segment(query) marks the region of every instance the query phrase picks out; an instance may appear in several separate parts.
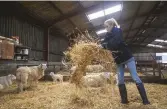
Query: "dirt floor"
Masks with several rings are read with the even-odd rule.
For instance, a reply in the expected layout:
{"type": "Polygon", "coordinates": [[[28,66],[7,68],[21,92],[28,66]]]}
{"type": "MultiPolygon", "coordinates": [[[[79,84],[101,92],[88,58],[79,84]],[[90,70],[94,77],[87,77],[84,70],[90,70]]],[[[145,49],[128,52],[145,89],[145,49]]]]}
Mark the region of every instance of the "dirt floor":
{"type": "Polygon", "coordinates": [[[130,103],[127,105],[123,105],[119,103],[119,96],[118,89],[116,86],[115,91],[112,90],[111,85],[110,85],[105,88],[89,88],[80,90],[76,90],[75,86],[71,84],[67,83],[55,84],[51,82],[40,82],[37,88],[35,89],[30,89],[22,93],[18,94],[17,94],[15,90],[16,88],[17,87],[13,86],[11,88],[0,93],[0,109],[167,109],[167,85],[157,84],[145,84],[146,89],[148,94],[148,98],[150,99],[151,105],[144,106],[141,102],[141,99],[137,90],[136,86],[132,83],[128,83],[127,86],[128,92],[128,96],[130,103]]]}

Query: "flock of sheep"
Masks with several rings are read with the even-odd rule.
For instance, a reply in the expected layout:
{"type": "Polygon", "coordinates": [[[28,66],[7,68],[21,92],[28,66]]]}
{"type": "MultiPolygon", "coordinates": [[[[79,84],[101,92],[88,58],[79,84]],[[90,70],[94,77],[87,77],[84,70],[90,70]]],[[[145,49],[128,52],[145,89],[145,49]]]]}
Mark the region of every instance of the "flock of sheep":
{"type": "Polygon", "coordinates": [[[12,86],[13,81],[16,81],[16,83],[18,87],[18,92],[22,92],[23,90],[23,88],[27,87],[28,81],[30,84],[30,86],[35,85],[37,85],[39,79],[44,76],[44,71],[45,71],[47,67],[46,64],[39,64],[41,65],[30,67],[26,67],[28,66],[18,68],[16,71],[16,74],[15,75],[11,74],[8,74],[10,75],[0,77],[0,90],[2,90],[8,88],[11,84],[12,86]]]}
{"type": "MultiPolygon", "coordinates": [[[[17,87],[18,92],[23,92],[23,89],[29,86],[31,87],[35,86],[36,87],[38,83],[38,80],[42,78],[45,74],[46,73],[44,73],[47,67],[47,65],[45,64],[41,64],[37,66],[30,67],[24,66],[26,67],[19,67],[16,71],[16,75],[10,74],[9,75],[0,77],[0,90],[2,90],[9,87],[11,84],[12,86],[13,81],[16,81],[17,87]]],[[[90,65],[86,67],[86,72],[91,72],[91,74],[88,74],[82,77],[81,80],[81,84],[85,87],[100,87],[105,85],[110,78],[111,74],[107,72],[105,73],[98,73],[98,74],[95,72],[100,72],[104,70],[103,66],[99,65],[90,65]],[[93,71],[94,73],[94,74],[92,73],[93,71]]],[[[58,82],[62,83],[63,81],[63,75],[59,74],[55,74],[54,72],[50,72],[50,74],[49,74],[52,78],[54,82],[58,82]]],[[[71,76],[76,69],[76,66],[72,66],[70,70],[70,71],[71,76]]]]}

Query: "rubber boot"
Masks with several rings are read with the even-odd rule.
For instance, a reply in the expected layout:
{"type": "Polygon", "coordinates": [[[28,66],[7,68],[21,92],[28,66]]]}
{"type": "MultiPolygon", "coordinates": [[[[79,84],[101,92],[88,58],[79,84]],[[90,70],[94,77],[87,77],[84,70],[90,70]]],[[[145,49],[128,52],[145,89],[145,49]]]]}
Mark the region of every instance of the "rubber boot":
{"type": "Polygon", "coordinates": [[[136,85],[140,95],[143,101],[144,106],[145,105],[150,104],[150,102],[148,100],[147,96],[143,83],[137,83],[136,85]]]}
{"type": "Polygon", "coordinates": [[[118,87],[119,85],[119,90],[121,98],[121,102],[122,104],[126,104],[129,103],[127,97],[127,92],[125,84],[119,84],[118,87]]]}

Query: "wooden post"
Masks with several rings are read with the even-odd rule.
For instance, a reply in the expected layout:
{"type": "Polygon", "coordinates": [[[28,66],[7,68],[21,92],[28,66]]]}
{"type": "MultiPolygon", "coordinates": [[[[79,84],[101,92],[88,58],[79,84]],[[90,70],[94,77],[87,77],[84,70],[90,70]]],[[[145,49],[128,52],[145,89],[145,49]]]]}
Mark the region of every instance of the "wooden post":
{"type": "Polygon", "coordinates": [[[56,65],[54,65],[54,73],[56,73],[56,65]]]}
{"type": "Polygon", "coordinates": [[[44,60],[47,61],[48,64],[49,58],[49,28],[45,28],[44,31],[44,50],[45,48],[44,56],[44,60]]]}
{"type": "Polygon", "coordinates": [[[140,72],[143,73],[142,70],[141,64],[140,66],[140,72]]]}
{"type": "Polygon", "coordinates": [[[158,69],[159,77],[161,80],[161,72],[160,63],[158,63],[158,69]]]}
{"type": "Polygon", "coordinates": [[[155,67],[153,65],[153,76],[155,76],[155,67]]]}
{"type": "Polygon", "coordinates": [[[155,76],[155,64],[154,60],[152,65],[153,69],[153,76],[155,76]]]}
{"type": "Polygon", "coordinates": [[[147,65],[145,63],[145,72],[147,72],[147,65]]]}

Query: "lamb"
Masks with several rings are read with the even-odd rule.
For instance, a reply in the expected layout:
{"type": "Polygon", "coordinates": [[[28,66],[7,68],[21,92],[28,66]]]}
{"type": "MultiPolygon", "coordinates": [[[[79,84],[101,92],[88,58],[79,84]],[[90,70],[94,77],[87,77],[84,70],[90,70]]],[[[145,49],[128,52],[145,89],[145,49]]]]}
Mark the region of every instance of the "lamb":
{"type": "Polygon", "coordinates": [[[110,79],[109,75],[110,76],[108,73],[107,75],[104,73],[99,73],[101,74],[93,75],[87,75],[82,77],[80,83],[81,81],[81,85],[85,87],[100,87],[105,86],[106,83],[107,85],[107,79],[110,79]]]}
{"type": "Polygon", "coordinates": [[[13,81],[16,80],[16,76],[12,74],[10,74],[6,76],[1,76],[0,79],[0,86],[1,84],[0,89],[3,89],[9,87],[11,84],[12,86],[13,81]]]}
{"type": "Polygon", "coordinates": [[[50,76],[51,76],[54,82],[59,82],[57,81],[62,82],[63,82],[63,75],[59,74],[54,74],[54,72],[50,72],[50,76]]]}
{"type": "Polygon", "coordinates": [[[44,76],[44,71],[45,71],[47,67],[46,64],[39,64],[41,65],[30,67],[25,66],[27,67],[21,67],[16,70],[16,81],[18,86],[18,90],[19,92],[23,92],[23,88],[26,86],[27,86],[28,81],[30,83],[30,87],[31,87],[33,82],[35,85],[36,86],[37,86],[38,80],[44,76]]]}
{"type": "MultiPolygon", "coordinates": [[[[86,72],[100,72],[104,70],[104,67],[101,65],[88,65],[86,68],[86,72]]],[[[74,67],[71,67],[70,71],[71,75],[76,69],[76,66],[72,66],[74,67]]]]}

